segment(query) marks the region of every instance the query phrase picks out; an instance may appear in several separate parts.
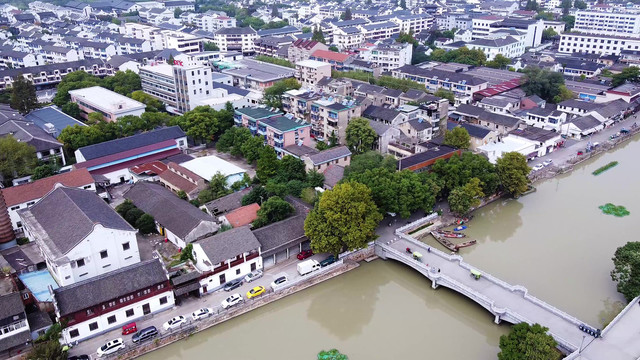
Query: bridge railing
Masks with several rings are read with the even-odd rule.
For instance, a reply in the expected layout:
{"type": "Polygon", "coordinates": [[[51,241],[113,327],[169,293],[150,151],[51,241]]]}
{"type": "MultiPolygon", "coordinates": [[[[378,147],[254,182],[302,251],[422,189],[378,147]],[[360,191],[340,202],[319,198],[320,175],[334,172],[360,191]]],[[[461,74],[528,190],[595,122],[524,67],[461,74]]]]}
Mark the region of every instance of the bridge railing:
{"type": "MultiPolygon", "coordinates": [[[[523,297],[531,302],[577,326],[581,324],[588,324],[545,302],[530,294],[527,288],[521,285],[511,285],[487,272],[481,271],[484,278],[493,283],[506,289],[511,292],[519,292],[523,293],[523,297]]],[[[453,255],[447,254],[438,249],[431,247],[430,252],[450,262],[458,262],[461,267],[470,271],[471,269],[480,270],[463,261],[463,257],[455,254],[453,255]]],[[[415,239],[409,235],[396,231],[396,235],[420,247],[428,247],[428,245],[415,239]]]]}
{"type": "Polygon", "coordinates": [[[436,219],[439,215],[436,213],[432,213],[428,215],[415,221],[403,226],[396,229],[396,233],[405,231],[420,226],[436,219]]]}

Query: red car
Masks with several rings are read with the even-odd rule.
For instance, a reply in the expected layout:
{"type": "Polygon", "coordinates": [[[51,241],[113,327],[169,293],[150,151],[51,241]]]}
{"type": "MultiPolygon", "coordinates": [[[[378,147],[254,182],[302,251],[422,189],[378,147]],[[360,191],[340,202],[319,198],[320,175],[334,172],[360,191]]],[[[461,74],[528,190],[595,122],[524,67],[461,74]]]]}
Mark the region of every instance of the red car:
{"type": "Polygon", "coordinates": [[[583,155],[583,151],[579,151],[578,150],[577,155],[583,155]]]}
{"type": "Polygon", "coordinates": [[[298,254],[297,257],[299,260],[303,260],[312,256],[313,254],[312,250],[304,250],[298,254]]]}

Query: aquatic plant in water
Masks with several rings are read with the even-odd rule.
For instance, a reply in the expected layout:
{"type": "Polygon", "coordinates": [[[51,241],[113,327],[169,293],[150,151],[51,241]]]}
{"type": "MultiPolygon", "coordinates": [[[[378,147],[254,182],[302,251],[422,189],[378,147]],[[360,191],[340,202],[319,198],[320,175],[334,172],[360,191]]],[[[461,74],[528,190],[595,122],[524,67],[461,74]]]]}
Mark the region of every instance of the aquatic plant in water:
{"type": "Polygon", "coordinates": [[[609,203],[606,204],[598,207],[603,211],[603,213],[610,215],[613,215],[617,217],[623,217],[628,215],[631,213],[623,206],[617,206],[613,204],[609,203]]]}

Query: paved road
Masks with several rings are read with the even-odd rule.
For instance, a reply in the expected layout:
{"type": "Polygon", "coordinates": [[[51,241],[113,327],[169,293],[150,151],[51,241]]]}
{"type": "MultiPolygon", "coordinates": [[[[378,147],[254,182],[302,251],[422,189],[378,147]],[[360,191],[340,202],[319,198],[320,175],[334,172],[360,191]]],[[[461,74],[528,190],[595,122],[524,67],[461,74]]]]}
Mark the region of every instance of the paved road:
{"type": "Polygon", "coordinates": [[[437,254],[434,250],[428,251],[429,246],[425,244],[418,247],[414,243],[401,238],[392,239],[378,239],[383,243],[389,242],[389,246],[398,251],[406,258],[413,260],[411,254],[407,254],[405,250],[408,246],[413,251],[419,251],[423,256],[421,261],[429,267],[431,271],[440,272],[459,284],[473,290],[477,294],[493,301],[496,307],[506,309],[520,317],[534,323],[539,323],[549,328],[554,335],[559,336],[572,345],[576,350],[579,346],[584,333],[578,329],[575,323],[530,300],[525,298],[521,292],[514,292],[483,277],[476,281],[470,274],[469,270],[460,266],[458,262],[451,261],[437,254]]]}
{"type": "MultiPolygon", "coordinates": [[[[297,272],[297,265],[300,261],[294,256],[289,259],[280,263],[273,267],[266,270],[263,277],[250,283],[245,283],[240,287],[230,292],[226,292],[222,290],[217,291],[199,298],[190,297],[182,301],[181,306],[176,306],[171,309],[155,314],[150,318],[142,321],[136,321],[137,328],[140,329],[150,326],[155,326],[159,331],[163,332],[162,324],[174,316],[182,315],[186,317],[191,321],[191,313],[203,307],[215,308],[219,308],[222,301],[232,294],[239,293],[246,299],[246,292],[255,286],[261,285],[268,289],[272,281],[285,272],[291,282],[301,276],[297,272]]],[[[132,346],[131,339],[132,335],[121,336],[121,327],[115,329],[90,339],[81,342],[70,350],[70,355],[89,354],[92,358],[96,358],[96,350],[102,345],[110,340],[121,337],[125,340],[125,346],[132,346]]],[[[320,261],[326,258],[329,254],[315,254],[309,259],[314,259],[320,261]]]]}

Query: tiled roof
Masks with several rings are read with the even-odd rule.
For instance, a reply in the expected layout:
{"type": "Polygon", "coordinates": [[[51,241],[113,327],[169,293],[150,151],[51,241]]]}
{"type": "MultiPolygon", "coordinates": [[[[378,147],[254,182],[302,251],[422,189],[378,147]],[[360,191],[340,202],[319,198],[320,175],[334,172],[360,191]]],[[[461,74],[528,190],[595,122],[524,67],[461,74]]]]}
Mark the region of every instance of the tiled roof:
{"type": "Polygon", "coordinates": [[[21,299],[20,293],[14,292],[16,293],[12,293],[0,296],[0,319],[3,319],[24,313],[25,309],[21,299]]]}
{"type": "Polygon", "coordinates": [[[247,225],[242,227],[234,228],[198,241],[197,242],[202,248],[212,265],[218,264],[223,261],[234,258],[238,255],[258,249],[261,245],[254,234],[251,231],[247,225]]]}
{"type": "Polygon", "coordinates": [[[326,163],[330,161],[339,159],[347,156],[351,156],[350,150],[345,146],[337,146],[339,147],[334,147],[309,156],[309,160],[310,159],[314,165],[318,165],[326,163]]]}
{"type": "Polygon", "coordinates": [[[252,119],[260,119],[267,118],[272,116],[281,115],[281,112],[275,112],[265,108],[258,107],[254,108],[249,107],[245,108],[236,109],[235,111],[248,117],[252,119]]]}
{"type": "Polygon", "coordinates": [[[324,184],[332,188],[344,177],[344,167],[336,164],[332,164],[323,172],[324,178],[324,184]]]}
{"type": "Polygon", "coordinates": [[[225,213],[241,207],[242,198],[250,192],[252,188],[247,188],[237,192],[233,193],[212,201],[204,205],[209,211],[210,213],[215,214],[225,213]]]}
{"type": "Polygon", "coordinates": [[[299,122],[295,120],[289,118],[285,116],[275,116],[265,119],[261,119],[259,123],[267,125],[276,129],[283,132],[290,131],[301,127],[310,126],[310,125],[302,120],[299,122]]]}
{"type": "Polygon", "coordinates": [[[350,58],[350,55],[331,51],[327,50],[315,50],[311,56],[317,58],[333,61],[339,62],[343,62],[343,63],[350,58]]]}
{"type": "Polygon", "coordinates": [[[96,277],[54,290],[55,299],[61,316],[69,315],[78,311],[86,309],[150,287],[156,285],[166,282],[169,279],[162,264],[157,258],[118,269],[96,277]]]}
{"type": "Polygon", "coordinates": [[[48,238],[44,242],[51,253],[56,258],[64,256],[90,234],[98,223],[105,228],[127,231],[137,231],[121,217],[99,196],[91,191],[74,188],[61,187],[54,190],[28,209],[19,211],[23,214],[31,214],[33,218],[46,233],[48,238]]]}
{"type": "Polygon", "coordinates": [[[28,183],[16,186],[5,188],[1,190],[8,208],[9,207],[41,198],[49,192],[54,189],[55,185],[59,184],[71,187],[80,187],[94,183],[93,178],[86,169],[78,169],[44,178],[28,183]]]}
{"type": "Polygon", "coordinates": [[[412,166],[417,165],[424,162],[432,160],[437,158],[458,151],[452,147],[444,145],[440,145],[431,147],[426,151],[421,152],[411,156],[399,160],[398,165],[400,170],[406,169],[412,166]]]}
{"type": "Polygon", "coordinates": [[[186,136],[179,126],[172,126],[151,131],[123,138],[100,143],[83,147],[78,150],[84,157],[87,161],[98,158],[119,153],[130,150],[154,144],[171,139],[175,139],[186,136]]]}
{"type": "Polygon", "coordinates": [[[260,206],[256,203],[244,206],[243,206],[226,214],[225,216],[228,222],[235,228],[251,224],[257,217],[257,213],[260,208],[260,206]]]}
{"type": "Polygon", "coordinates": [[[215,34],[226,35],[245,35],[258,34],[255,30],[250,27],[237,27],[233,28],[224,28],[218,29],[215,33],[215,34]]]}
{"type": "Polygon", "coordinates": [[[36,151],[46,151],[59,148],[63,145],[41,128],[30,122],[15,120],[10,120],[0,125],[0,136],[5,136],[10,135],[20,142],[24,142],[35,147],[36,151]]]}
{"type": "Polygon", "coordinates": [[[391,122],[402,113],[394,109],[384,108],[379,106],[371,105],[365,109],[365,110],[362,114],[363,116],[372,119],[380,119],[391,122]]]}

